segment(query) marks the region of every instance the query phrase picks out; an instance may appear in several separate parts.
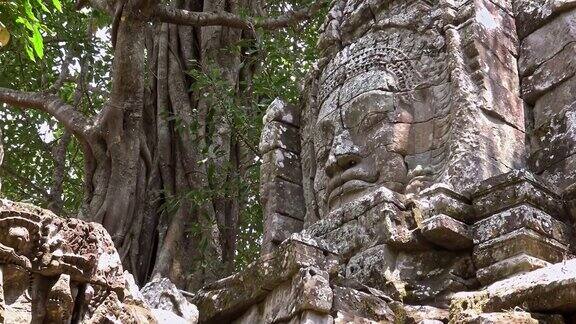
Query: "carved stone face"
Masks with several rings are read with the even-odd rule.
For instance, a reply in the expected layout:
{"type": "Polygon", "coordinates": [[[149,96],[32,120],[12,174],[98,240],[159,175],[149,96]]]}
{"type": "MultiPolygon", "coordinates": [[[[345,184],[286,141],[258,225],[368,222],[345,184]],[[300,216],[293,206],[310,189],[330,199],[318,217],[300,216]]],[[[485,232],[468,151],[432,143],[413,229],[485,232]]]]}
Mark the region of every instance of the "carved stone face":
{"type": "Polygon", "coordinates": [[[313,133],[315,161],[314,189],[322,217],[328,216],[333,211],[382,187],[401,193],[417,192],[429,184],[436,165],[442,160],[445,123],[450,96],[443,55],[443,42],[441,37],[433,32],[420,33],[400,27],[366,34],[336,53],[323,69],[319,81],[318,100],[320,104],[313,133]]]}
{"type": "Polygon", "coordinates": [[[333,92],[323,104],[317,120],[314,139],[316,152],[317,172],[315,179],[315,190],[320,193],[327,211],[332,211],[345,204],[369,193],[382,186],[401,193],[406,185],[407,169],[403,159],[407,151],[410,124],[404,122],[409,116],[407,112],[397,108],[394,103],[395,76],[387,71],[372,71],[360,74],[345,82],[341,89],[333,92]]]}

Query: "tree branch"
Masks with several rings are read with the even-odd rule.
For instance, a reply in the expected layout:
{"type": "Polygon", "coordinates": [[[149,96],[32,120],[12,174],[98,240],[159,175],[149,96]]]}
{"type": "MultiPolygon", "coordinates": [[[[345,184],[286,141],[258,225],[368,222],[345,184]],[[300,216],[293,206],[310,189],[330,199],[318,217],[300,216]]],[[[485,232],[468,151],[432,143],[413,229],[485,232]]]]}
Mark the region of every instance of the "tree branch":
{"type": "Polygon", "coordinates": [[[59,75],[57,79],[54,83],[47,91],[48,92],[53,93],[57,93],[61,88],[64,84],[69,75],[69,73],[68,69],[73,59],[73,54],[71,50],[67,48],[67,52],[65,57],[62,61],[60,74],[59,75]]]}
{"type": "Polygon", "coordinates": [[[270,29],[275,29],[292,26],[311,17],[322,8],[326,0],[317,0],[309,7],[290,11],[283,15],[275,17],[257,18],[243,17],[227,12],[197,12],[174,8],[160,4],[153,11],[153,19],[160,21],[182,25],[195,26],[223,26],[248,30],[257,28],[270,29]]]}
{"type": "Polygon", "coordinates": [[[74,107],[64,102],[56,95],[42,92],[27,92],[14,90],[0,87],[0,102],[23,108],[34,108],[45,112],[51,115],[64,125],[70,131],[81,138],[85,138],[89,127],[88,121],[84,115],[74,109],[74,107]]]}
{"type": "MultiPolygon", "coordinates": [[[[9,168],[6,164],[1,166],[0,171],[2,171],[7,175],[12,177],[18,181],[23,187],[27,187],[31,190],[42,196],[47,200],[50,200],[50,194],[42,188],[41,188],[35,184],[29,179],[23,176],[9,168]]],[[[25,189],[23,192],[26,194],[25,189]]]]}
{"type": "Polygon", "coordinates": [[[106,0],[77,0],[75,6],[75,10],[79,10],[88,5],[96,9],[107,13],[111,16],[113,14],[113,10],[110,6],[106,0]]]}

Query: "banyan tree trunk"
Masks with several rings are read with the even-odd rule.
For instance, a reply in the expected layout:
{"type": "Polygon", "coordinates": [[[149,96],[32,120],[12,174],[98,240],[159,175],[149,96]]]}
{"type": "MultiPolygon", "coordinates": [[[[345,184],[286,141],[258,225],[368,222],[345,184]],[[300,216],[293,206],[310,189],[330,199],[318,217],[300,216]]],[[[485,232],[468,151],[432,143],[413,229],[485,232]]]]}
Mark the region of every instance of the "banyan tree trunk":
{"type": "MultiPolygon", "coordinates": [[[[243,169],[244,148],[233,136],[233,126],[225,119],[226,107],[215,103],[203,88],[195,87],[194,71],[207,72],[216,69],[237,98],[250,98],[249,87],[253,66],[239,63],[245,59],[241,51],[230,50],[242,40],[250,37],[250,32],[224,27],[193,27],[159,23],[151,27],[137,19],[137,1],[128,0],[124,6],[124,14],[117,27],[111,98],[96,125],[83,142],[86,159],[86,193],[81,216],[103,224],[110,233],[123,259],[124,266],[142,283],[151,276],[159,275],[168,277],[182,289],[194,289],[233,270],[236,236],[240,206],[238,189],[221,193],[215,190],[223,186],[225,182],[236,181],[243,169]],[[218,154],[206,155],[216,149],[218,154]]],[[[228,11],[236,13],[242,8],[255,11],[256,5],[228,0],[182,0],[172,2],[171,6],[194,11],[228,11]]]]}

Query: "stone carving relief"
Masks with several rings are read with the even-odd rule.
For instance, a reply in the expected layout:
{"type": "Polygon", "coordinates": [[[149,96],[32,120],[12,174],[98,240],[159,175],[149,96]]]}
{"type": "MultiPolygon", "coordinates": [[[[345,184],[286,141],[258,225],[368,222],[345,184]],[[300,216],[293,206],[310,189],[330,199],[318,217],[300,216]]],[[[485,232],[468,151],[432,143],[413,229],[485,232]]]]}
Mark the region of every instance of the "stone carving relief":
{"type": "Polygon", "coordinates": [[[314,144],[316,171],[314,179],[314,189],[319,198],[320,214],[326,215],[344,204],[381,186],[403,193],[407,189],[417,191],[418,181],[423,182],[433,173],[431,160],[417,155],[432,149],[433,137],[423,141],[416,140],[419,136],[433,135],[433,124],[424,129],[418,125],[446,113],[446,107],[450,94],[446,84],[446,68],[440,52],[443,46],[440,35],[430,35],[419,37],[408,29],[394,31],[378,31],[361,38],[337,54],[324,70],[320,79],[319,94],[322,101],[312,136],[314,144]],[[419,71],[418,67],[437,60],[436,67],[427,66],[427,71],[419,71]],[[401,48],[408,48],[412,52],[403,52],[401,48]]]}
{"type": "Polygon", "coordinates": [[[153,317],[144,315],[149,311],[147,306],[123,303],[125,294],[125,280],[119,256],[114,247],[111,238],[101,226],[95,223],[88,223],[75,219],[63,219],[46,210],[27,204],[0,200],[0,315],[4,323],[65,323],[76,322],[91,323],[118,322],[154,321],[153,317]]]}
{"type": "MultiPolygon", "coordinates": [[[[574,89],[573,85],[576,2],[528,0],[416,1],[345,0],[332,2],[318,45],[323,54],[306,83],[302,104],[284,115],[298,116],[299,124],[277,137],[262,136],[261,147],[298,147],[287,168],[270,168],[270,158],[265,159],[261,181],[267,195],[263,202],[265,209],[288,217],[297,206],[298,222],[265,222],[265,233],[282,233],[273,244],[265,244],[262,257],[244,271],[204,288],[196,296],[202,322],[228,320],[240,323],[342,323],[370,321],[405,323],[441,322],[462,323],[567,323],[576,320],[573,250],[573,226],[576,215],[576,179],[573,166],[576,138],[573,131],[574,89]],[[298,194],[290,195],[287,190],[273,190],[277,178],[287,179],[298,194]]],[[[282,121],[278,101],[268,109],[276,122],[282,121]]]]}

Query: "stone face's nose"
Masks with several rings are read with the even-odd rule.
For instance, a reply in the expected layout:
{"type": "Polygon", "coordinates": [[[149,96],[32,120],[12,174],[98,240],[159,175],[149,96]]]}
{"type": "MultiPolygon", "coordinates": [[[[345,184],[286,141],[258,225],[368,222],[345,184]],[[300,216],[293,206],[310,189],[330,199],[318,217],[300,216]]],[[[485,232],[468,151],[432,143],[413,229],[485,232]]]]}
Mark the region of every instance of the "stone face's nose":
{"type": "Polygon", "coordinates": [[[326,174],[331,178],[340,173],[350,168],[359,163],[362,159],[360,153],[360,149],[356,146],[352,140],[348,130],[344,129],[334,138],[325,167],[326,174]]]}

